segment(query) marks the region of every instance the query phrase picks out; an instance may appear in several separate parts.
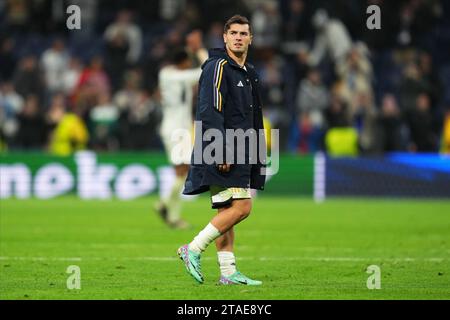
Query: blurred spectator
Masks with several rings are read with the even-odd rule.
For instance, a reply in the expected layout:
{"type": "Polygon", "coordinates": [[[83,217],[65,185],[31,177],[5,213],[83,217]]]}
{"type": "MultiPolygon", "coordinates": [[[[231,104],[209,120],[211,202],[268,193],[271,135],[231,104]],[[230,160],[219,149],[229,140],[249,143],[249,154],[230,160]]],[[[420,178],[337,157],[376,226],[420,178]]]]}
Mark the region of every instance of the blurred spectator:
{"type": "Polygon", "coordinates": [[[74,92],[74,99],[73,103],[77,111],[77,113],[84,117],[90,108],[96,103],[99,96],[103,94],[110,94],[110,83],[109,78],[103,68],[103,61],[101,57],[97,56],[91,59],[91,61],[88,67],[84,69],[79,78],[79,80],[74,92]]]}
{"type": "Polygon", "coordinates": [[[30,2],[25,0],[10,0],[12,1],[7,1],[6,8],[5,20],[6,24],[11,32],[22,32],[26,31],[30,16],[30,2]]]}
{"type": "Polygon", "coordinates": [[[105,49],[105,69],[110,77],[112,89],[115,91],[122,85],[122,81],[123,75],[127,67],[127,59],[129,48],[128,42],[123,33],[117,32],[106,42],[105,49]]]}
{"type": "Polygon", "coordinates": [[[183,9],[182,13],[177,19],[175,22],[175,26],[177,24],[185,24],[185,26],[180,28],[178,25],[177,28],[184,33],[190,28],[196,28],[199,26],[200,22],[204,17],[204,14],[199,11],[198,6],[198,1],[180,1],[185,3],[185,7],[183,9]],[[182,31],[184,28],[184,32],[182,31]]]}
{"type": "Polygon", "coordinates": [[[132,13],[127,10],[123,10],[118,13],[116,21],[107,27],[104,36],[106,41],[109,42],[117,41],[118,37],[126,40],[128,48],[126,59],[127,63],[132,64],[137,63],[141,55],[142,47],[142,34],[141,30],[139,26],[132,22],[132,13]]]}
{"type": "Polygon", "coordinates": [[[50,102],[46,115],[46,121],[50,131],[52,132],[56,127],[64,114],[65,114],[66,110],[66,99],[64,95],[65,94],[59,93],[53,96],[50,102]]]}
{"type": "Polygon", "coordinates": [[[400,46],[405,46],[416,45],[420,40],[421,35],[428,32],[436,21],[441,15],[442,9],[438,0],[430,0],[426,1],[420,0],[413,0],[411,1],[403,1],[400,10],[399,18],[400,28],[399,32],[397,36],[397,41],[400,46]]]}
{"type": "Polygon", "coordinates": [[[26,97],[30,95],[33,95],[37,97],[39,101],[42,101],[44,93],[45,87],[42,73],[38,66],[37,62],[36,57],[32,55],[28,55],[23,58],[19,61],[19,66],[14,75],[13,80],[14,86],[16,90],[22,97],[26,97]]]}
{"type": "Polygon", "coordinates": [[[17,132],[19,124],[18,125],[17,117],[22,111],[24,103],[24,99],[15,91],[13,86],[10,82],[0,83],[0,122],[1,134],[7,144],[11,144],[17,132]]]}
{"type": "Polygon", "coordinates": [[[112,103],[109,95],[103,92],[99,97],[98,104],[91,109],[89,117],[90,147],[95,150],[115,150],[118,148],[117,133],[117,123],[119,116],[119,109],[112,103]]]}
{"type": "Polygon", "coordinates": [[[17,63],[16,58],[13,52],[13,48],[14,46],[12,38],[5,38],[2,42],[0,39],[0,81],[11,81],[17,63]]]}
{"type": "Polygon", "coordinates": [[[208,51],[204,48],[203,43],[203,33],[197,29],[190,32],[186,37],[186,50],[190,57],[192,61],[192,67],[196,68],[201,66],[208,58],[208,51]]]}
{"type": "Polygon", "coordinates": [[[426,93],[422,93],[417,96],[415,108],[407,113],[407,120],[409,125],[411,137],[410,151],[417,152],[437,152],[437,138],[434,133],[433,128],[433,118],[430,111],[431,107],[429,97],[426,93]]]}
{"type": "Polygon", "coordinates": [[[147,54],[143,61],[144,87],[145,87],[152,91],[157,87],[158,78],[158,74],[159,70],[163,63],[167,55],[168,49],[162,39],[157,39],[154,44],[151,45],[147,54]]]}
{"type": "MultiPolygon", "coordinates": [[[[178,23],[175,27],[169,30],[166,34],[163,40],[159,39],[165,42],[164,43],[167,48],[170,52],[184,45],[184,41],[183,34],[186,30],[185,31],[186,27],[185,25],[181,25],[181,23],[178,23]]],[[[167,60],[167,57],[165,57],[165,60],[167,60]]]]}
{"type": "Polygon", "coordinates": [[[342,127],[346,127],[350,126],[350,122],[348,118],[348,107],[345,103],[336,93],[332,93],[329,106],[326,110],[327,128],[342,127]]]}
{"type": "Polygon", "coordinates": [[[171,21],[178,17],[181,11],[185,9],[185,1],[173,0],[170,0],[166,1],[162,1],[160,4],[159,8],[160,12],[159,13],[162,18],[168,21],[171,21]]]}
{"type": "Polygon", "coordinates": [[[141,88],[142,77],[141,73],[136,70],[130,70],[125,73],[124,80],[124,86],[114,95],[113,99],[113,103],[119,108],[120,112],[125,112],[129,109],[133,108],[134,105],[138,104],[141,94],[140,90],[141,88]]]}
{"type": "Polygon", "coordinates": [[[302,81],[298,89],[297,102],[298,113],[300,114],[299,120],[300,136],[300,148],[302,152],[315,152],[319,150],[321,143],[322,131],[324,128],[324,111],[328,105],[329,101],[327,88],[321,83],[321,76],[317,69],[312,69],[307,73],[307,78],[302,81]]]}
{"type": "Polygon", "coordinates": [[[205,41],[207,49],[208,48],[221,48],[224,46],[223,37],[223,26],[222,22],[214,22],[210,27],[206,37],[206,41],[205,41]]]}
{"type": "Polygon", "coordinates": [[[16,136],[14,146],[20,149],[37,150],[44,148],[47,141],[47,126],[44,118],[42,114],[42,109],[39,104],[39,100],[37,96],[33,95],[30,95],[26,98],[22,112],[18,116],[18,131],[16,136]]]}
{"type": "Polygon", "coordinates": [[[450,107],[447,107],[447,110],[445,115],[443,129],[442,140],[442,144],[441,151],[445,154],[449,154],[450,156],[450,107]]]}
{"type": "Polygon", "coordinates": [[[358,112],[357,108],[360,99],[360,95],[373,96],[372,87],[372,68],[367,53],[367,48],[364,44],[360,43],[354,45],[344,61],[336,65],[336,72],[342,82],[340,93],[350,108],[350,119],[358,112]]]}
{"type": "Polygon", "coordinates": [[[162,148],[158,132],[162,116],[160,106],[152,96],[146,91],[141,91],[137,103],[132,105],[120,115],[119,126],[120,145],[123,150],[142,150],[158,148],[162,148]]]}
{"type": "Polygon", "coordinates": [[[355,110],[357,111],[352,115],[353,127],[357,130],[359,138],[359,147],[362,154],[374,154],[379,153],[381,147],[377,135],[378,128],[377,123],[377,110],[374,104],[373,98],[370,93],[360,93],[357,97],[355,110]]]}
{"type": "Polygon", "coordinates": [[[328,129],[325,134],[324,141],[325,149],[329,155],[337,157],[342,156],[348,157],[349,156],[356,156],[358,153],[358,133],[356,129],[351,126],[351,122],[348,115],[348,106],[337,93],[337,89],[333,88],[331,95],[330,104],[326,112],[326,114],[328,129]]]}
{"type": "Polygon", "coordinates": [[[283,89],[284,81],[281,71],[283,68],[284,61],[280,57],[275,54],[274,50],[267,50],[263,59],[263,62],[259,70],[260,79],[263,90],[262,94],[267,107],[270,108],[278,108],[282,106],[283,102],[283,89]]]}
{"type": "Polygon", "coordinates": [[[50,135],[49,151],[53,154],[61,156],[67,156],[76,151],[85,149],[89,138],[88,131],[82,119],[76,113],[68,112],[65,104],[65,100],[63,94],[54,96],[47,116],[47,120],[49,124],[53,129],[50,135]]]}
{"type": "Polygon", "coordinates": [[[46,50],[42,55],[41,60],[41,64],[44,74],[46,82],[47,91],[51,94],[60,91],[64,89],[64,80],[63,76],[65,71],[68,67],[69,56],[65,49],[64,43],[61,39],[57,39],[52,42],[52,47],[46,50]]]}
{"type": "Polygon", "coordinates": [[[432,105],[436,105],[438,104],[442,94],[442,85],[441,80],[437,71],[434,67],[433,63],[433,59],[431,55],[427,52],[420,52],[418,58],[418,67],[422,78],[424,79],[425,83],[429,84],[429,92],[432,105]]]}
{"type": "Polygon", "coordinates": [[[355,129],[351,127],[335,127],[327,131],[325,138],[325,144],[327,152],[330,156],[337,157],[345,157],[356,156],[358,153],[358,137],[357,133],[355,129]]]}
{"type": "Polygon", "coordinates": [[[255,48],[260,48],[275,47],[279,44],[280,21],[278,10],[278,3],[275,1],[263,1],[256,9],[253,13],[251,18],[252,28],[253,37],[252,44],[255,48]]]}
{"type": "Polygon", "coordinates": [[[66,95],[70,96],[73,94],[76,87],[79,81],[81,74],[83,70],[83,66],[80,60],[75,57],[71,57],[68,63],[67,69],[63,70],[62,79],[62,90],[66,95]]]}
{"type": "Polygon", "coordinates": [[[323,112],[327,106],[329,101],[328,96],[328,91],[326,87],[322,84],[321,79],[321,75],[317,69],[310,69],[307,74],[307,77],[300,84],[299,88],[298,88],[297,105],[299,112],[303,114],[309,114],[313,121],[316,125],[322,127],[323,125],[323,112]]]}
{"type": "Polygon", "coordinates": [[[316,37],[314,43],[314,47],[310,53],[309,62],[312,66],[317,66],[327,55],[333,63],[337,64],[342,61],[343,61],[346,55],[350,50],[352,46],[352,41],[348,32],[344,24],[339,20],[329,17],[328,13],[323,8],[316,11],[313,17],[313,24],[316,31],[316,37]]]}
{"type": "Polygon", "coordinates": [[[289,59],[286,60],[286,64],[284,65],[283,74],[285,78],[285,88],[284,92],[287,106],[290,112],[295,112],[296,107],[295,107],[298,88],[301,80],[305,78],[307,73],[310,68],[308,65],[308,50],[306,45],[302,45],[298,47],[298,52],[293,56],[289,59]]]}
{"type": "Polygon", "coordinates": [[[403,127],[403,122],[401,118],[400,110],[395,97],[391,94],[387,94],[382,98],[381,112],[378,118],[380,144],[382,151],[386,152],[401,151],[405,151],[403,127]]]}
{"type": "Polygon", "coordinates": [[[408,63],[404,69],[403,76],[402,80],[400,84],[400,100],[402,109],[406,112],[415,108],[417,97],[423,92],[430,93],[431,84],[423,77],[419,68],[415,61],[408,63]]]}
{"type": "Polygon", "coordinates": [[[306,34],[306,30],[308,29],[307,24],[305,5],[304,0],[289,0],[288,3],[287,16],[283,25],[284,33],[283,31],[285,41],[295,41],[304,38],[306,34]]]}

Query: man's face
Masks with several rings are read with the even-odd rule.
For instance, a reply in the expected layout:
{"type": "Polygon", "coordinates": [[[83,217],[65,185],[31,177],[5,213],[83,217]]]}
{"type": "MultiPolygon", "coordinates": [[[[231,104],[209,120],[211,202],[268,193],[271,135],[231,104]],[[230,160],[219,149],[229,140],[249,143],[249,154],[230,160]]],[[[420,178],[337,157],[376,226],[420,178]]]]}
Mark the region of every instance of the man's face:
{"type": "Polygon", "coordinates": [[[239,24],[231,24],[227,32],[223,35],[225,44],[228,50],[236,54],[240,54],[248,52],[248,48],[251,43],[252,39],[252,35],[250,34],[249,25],[247,24],[239,24]]]}

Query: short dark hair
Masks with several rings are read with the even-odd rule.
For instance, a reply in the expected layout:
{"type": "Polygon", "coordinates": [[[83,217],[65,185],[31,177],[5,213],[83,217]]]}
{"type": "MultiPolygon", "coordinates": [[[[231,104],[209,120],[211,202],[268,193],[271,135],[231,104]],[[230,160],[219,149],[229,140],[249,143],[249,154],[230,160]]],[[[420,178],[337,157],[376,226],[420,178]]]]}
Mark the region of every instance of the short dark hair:
{"type": "Polygon", "coordinates": [[[232,24],[247,24],[249,27],[250,34],[252,34],[252,30],[251,25],[248,19],[245,17],[241,15],[235,15],[233,16],[227,20],[224,26],[224,34],[226,34],[232,24]]]}
{"type": "Polygon", "coordinates": [[[177,65],[183,62],[188,59],[189,59],[189,56],[187,52],[182,48],[176,48],[172,53],[171,58],[172,59],[170,59],[172,63],[177,65]]]}

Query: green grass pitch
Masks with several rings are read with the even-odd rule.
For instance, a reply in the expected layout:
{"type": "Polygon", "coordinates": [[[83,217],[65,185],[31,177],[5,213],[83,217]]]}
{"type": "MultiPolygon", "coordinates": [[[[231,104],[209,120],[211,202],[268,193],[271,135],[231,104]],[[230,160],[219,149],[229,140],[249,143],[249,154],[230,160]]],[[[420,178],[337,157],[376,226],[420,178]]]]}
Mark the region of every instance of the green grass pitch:
{"type": "Polygon", "coordinates": [[[209,247],[202,258],[205,281],[203,285],[196,284],[188,275],[175,253],[178,246],[187,242],[205,225],[213,214],[206,196],[185,204],[184,217],[194,225],[193,229],[185,231],[169,230],[151,210],[156,197],[149,197],[127,202],[114,201],[81,201],[69,196],[53,200],[0,200],[0,299],[275,299],[450,299],[450,201],[332,199],[316,205],[311,199],[278,198],[261,195],[256,199],[251,216],[236,227],[236,251],[238,268],[245,274],[264,281],[261,287],[231,286],[224,287],[216,285],[219,273],[214,246],[209,247]],[[68,290],[66,284],[69,275],[66,271],[69,265],[78,265],[81,271],[81,290],[68,290]],[[369,275],[366,270],[369,265],[378,265],[381,271],[381,289],[369,290],[366,285],[369,275]]]}

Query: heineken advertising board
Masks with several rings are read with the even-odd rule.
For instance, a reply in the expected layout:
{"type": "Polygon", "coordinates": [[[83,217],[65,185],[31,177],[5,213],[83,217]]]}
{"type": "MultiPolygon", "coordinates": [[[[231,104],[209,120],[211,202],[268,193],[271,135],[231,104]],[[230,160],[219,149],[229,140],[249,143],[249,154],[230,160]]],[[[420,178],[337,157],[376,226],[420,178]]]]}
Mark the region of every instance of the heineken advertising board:
{"type": "MultiPolygon", "coordinates": [[[[34,198],[48,199],[68,194],[75,194],[82,199],[109,199],[113,198],[128,200],[156,193],[163,194],[169,191],[175,177],[174,171],[167,161],[165,154],[161,153],[96,153],[88,151],[83,151],[68,157],[51,156],[45,153],[5,153],[0,155],[0,198],[34,198]]],[[[307,156],[285,156],[280,157],[279,171],[268,179],[264,194],[291,195],[311,195],[313,188],[313,157],[307,156]]]]}

